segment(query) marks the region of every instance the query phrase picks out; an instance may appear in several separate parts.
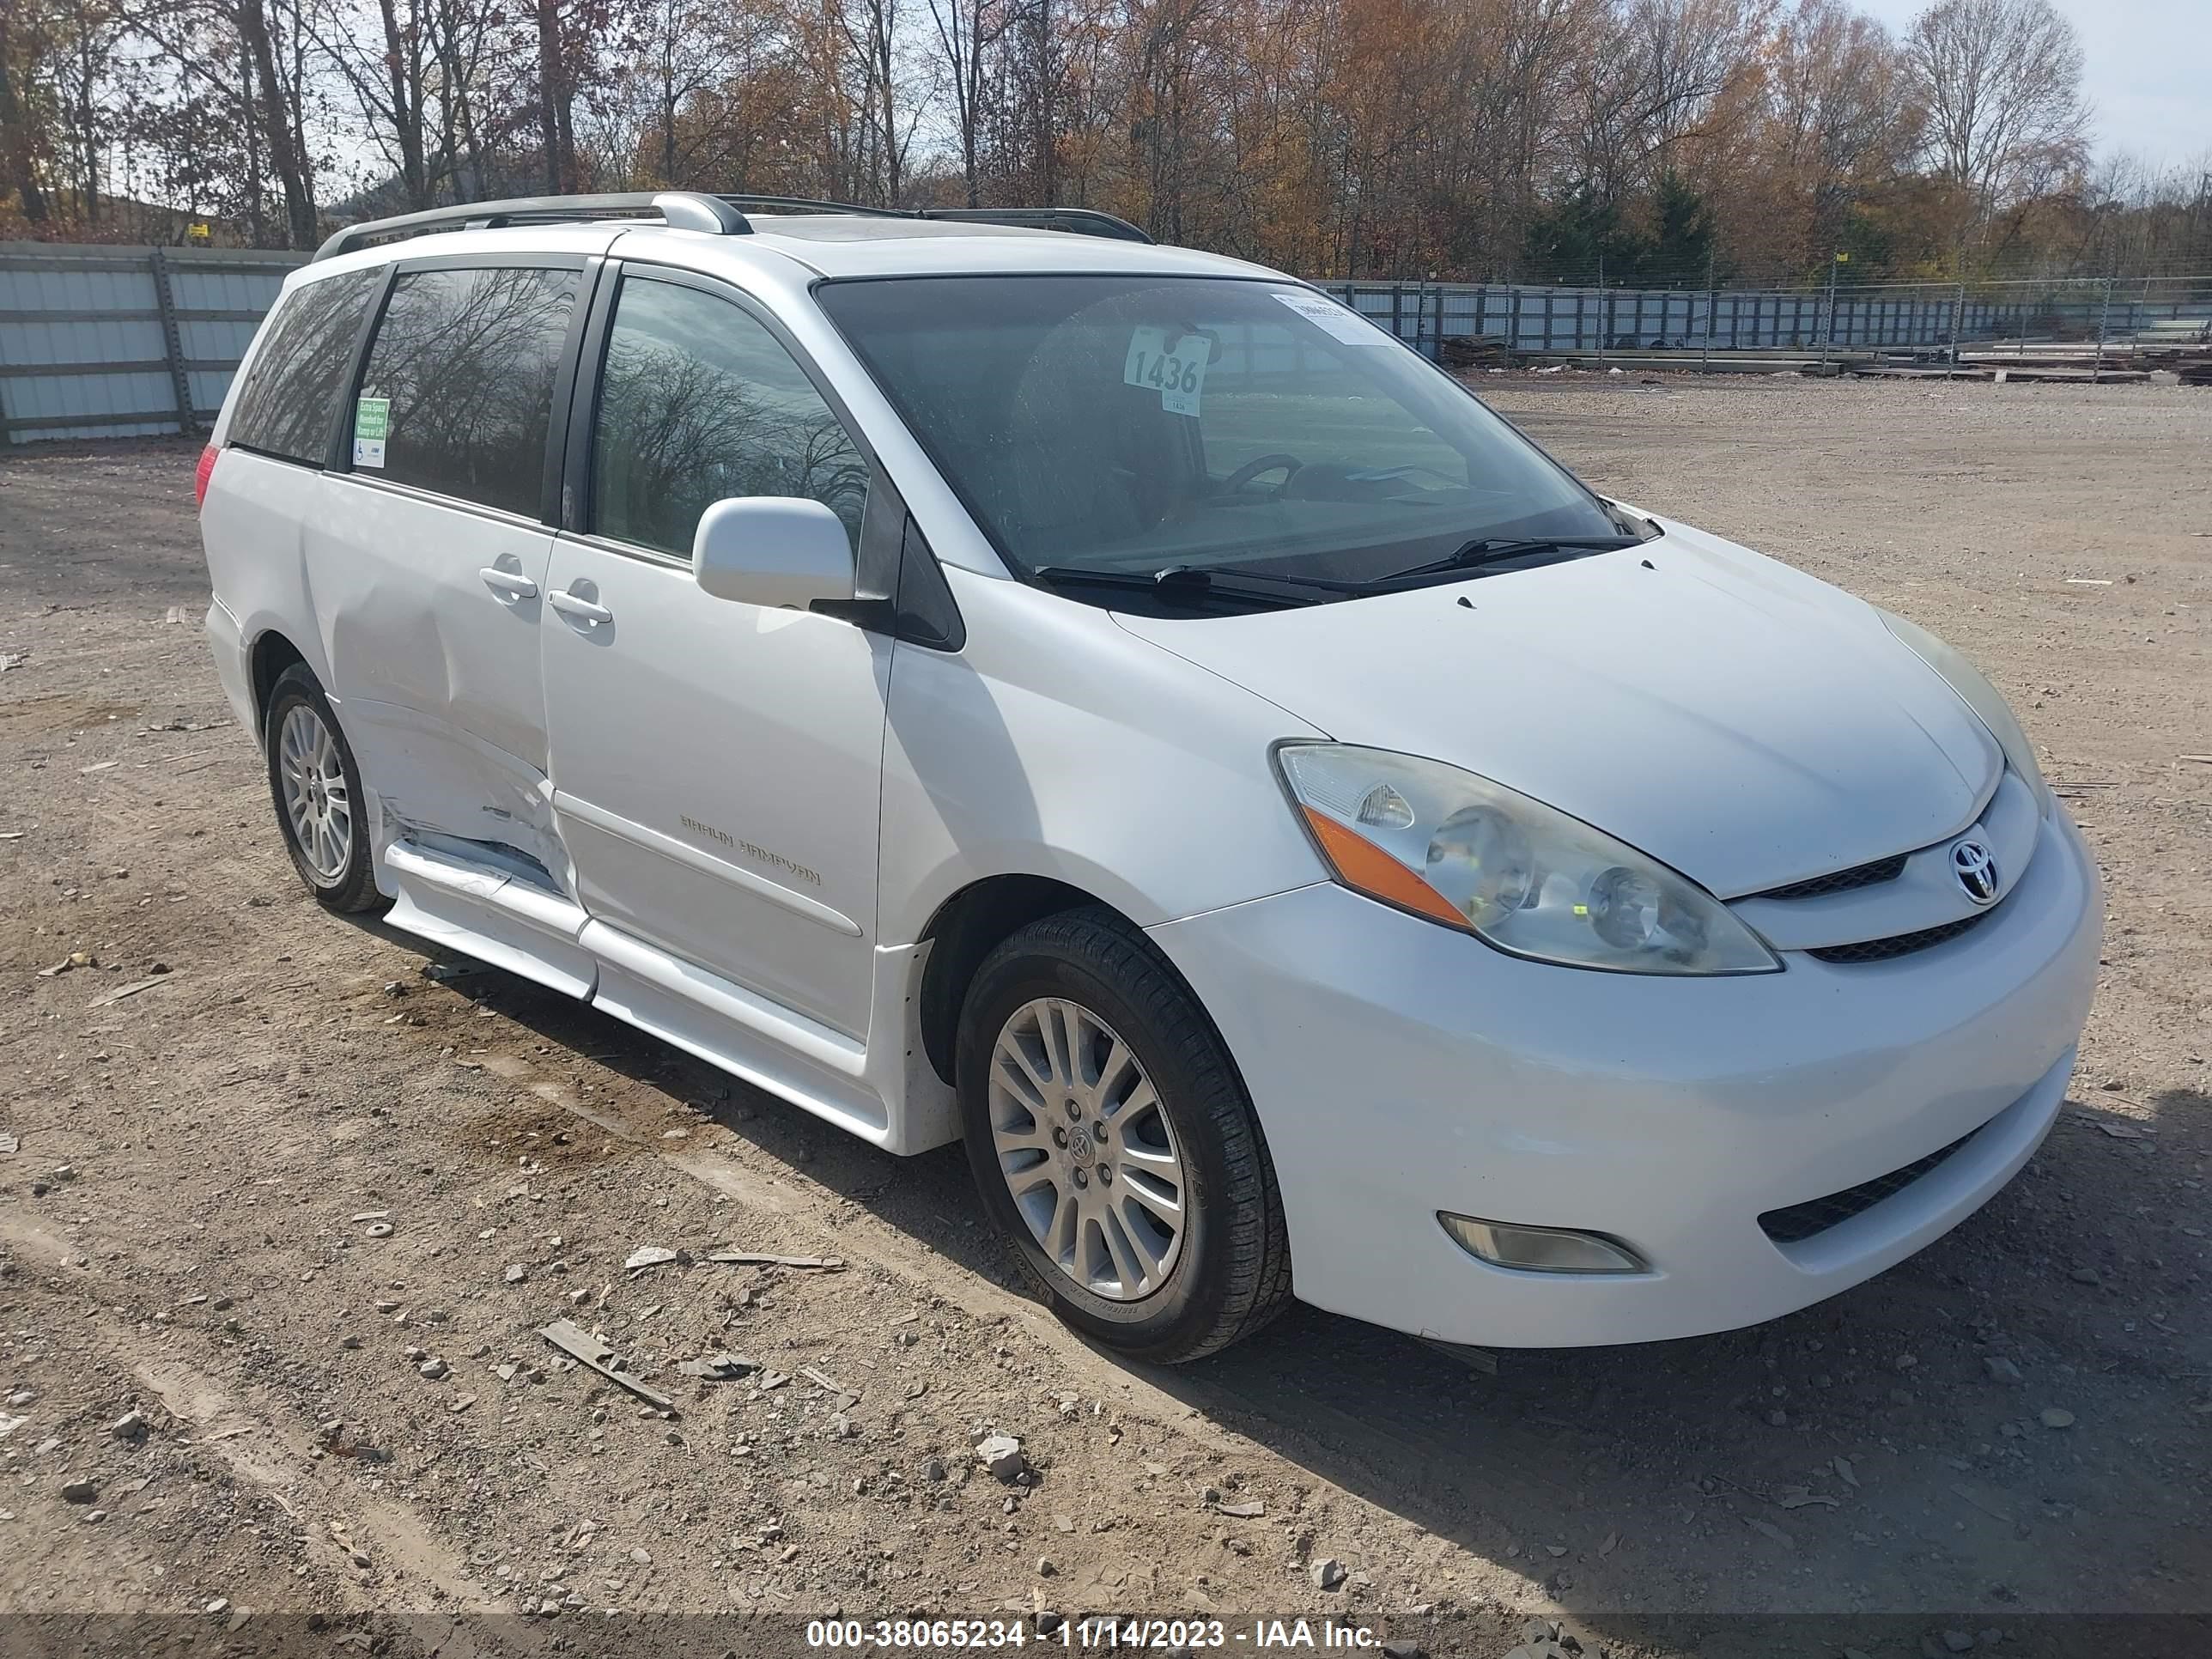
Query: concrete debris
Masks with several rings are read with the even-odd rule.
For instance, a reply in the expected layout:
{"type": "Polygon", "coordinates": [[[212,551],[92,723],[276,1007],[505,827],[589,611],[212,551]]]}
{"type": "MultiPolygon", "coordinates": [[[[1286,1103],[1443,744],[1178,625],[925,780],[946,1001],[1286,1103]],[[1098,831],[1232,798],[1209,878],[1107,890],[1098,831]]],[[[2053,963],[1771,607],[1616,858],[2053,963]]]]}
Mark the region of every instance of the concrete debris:
{"type": "Polygon", "coordinates": [[[2039,1420],[2045,1428],[2055,1430],[2063,1430],[2073,1426],[2076,1420],[2073,1413],[2062,1408],[2050,1407],[2043,1410],[2039,1414],[2039,1420]]]}
{"type": "Polygon", "coordinates": [[[1231,1518],[1260,1518],[1267,1513],[1264,1502],[1253,1500],[1228,1504],[1215,1504],[1216,1512],[1231,1518]]]}
{"type": "Polygon", "coordinates": [[[132,1443],[141,1443],[147,1438],[149,1430],[148,1420],[138,1412],[135,1410],[127,1413],[111,1425],[111,1433],[115,1438],[132,1443]]]}
{"type": "Polygon", "coordinates": [[[678,1255],[675,1250],[653,1246],[645,1246],[635,1250],[623,1263],[626,1271],[638,1272],[677,1261],[678,1255]]]}
{"type": "Polygon", "coordinates": [[[760,1369],[759,1363],[747,1357],[726,1351],[720,1351],[679,1362],[676,1368],[680,1374],[710,1381],[735,1380],[748,1373],[760,1369]]]}
{"type": "Polygon", "coordinates": [[[1003,1434],[993,1434],[980,1441],[975,1448],[977,1461],[1001,1482],[1012,1482],[1029,1468],[1018,1438],[1003,1434]]]}
{"type": "Polygon", "coordinates": [[[672,1413],[676,1407],[673,1400],[615,1368],[615,1353],[604,1341],[566,1320],[560,1320],[538,1331],[541,1338],[605,1378],[659,1411],[672,1413]]]}
{"type": "Polygon", "coordinates": [[[716,1264],[769,1266],[803,1270],[840,1271],[846,1266],[842,1258],[833,1256],[784,1255],[731,1250],[709,1253],[702,1260],[716,1264]]]}
{"type": "Polygon", "coordinates": [[[1341,1562],[1334,1558],[1323,1558],[1313,1563],[1310,1570],[1310,1579],[1316,1587],[1325,1591],[1335,1590],[1343,1584],[1348,1575],[1341,1562]]]}

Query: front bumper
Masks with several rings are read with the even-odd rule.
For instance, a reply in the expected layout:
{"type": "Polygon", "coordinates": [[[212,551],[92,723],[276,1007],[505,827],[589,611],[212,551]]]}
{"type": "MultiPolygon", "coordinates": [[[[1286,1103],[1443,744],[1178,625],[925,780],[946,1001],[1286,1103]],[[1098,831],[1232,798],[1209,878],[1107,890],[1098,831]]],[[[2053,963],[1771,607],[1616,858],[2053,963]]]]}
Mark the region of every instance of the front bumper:
{"type": "Polygon", "coordinates": [[[1613,975],[1530,963],[1326,884],[1164,924],[1148,932],[1195,988],[1237,1059],[1267,1137],[1285,1212],[1297,1295],[1322,1308],[1442,1340],[1500,1346],[1566,1346],[1661,1340],[1733,1328],[1778,1316],[1852,1286],[1924,1247],[1987,1201],[2032,1156],[2059,1109],[2094,990],[2103,915],[2098,878],[2079,833],[2060,811],[2043,825],[2027,873],[1988,920],[1960,939],[1886,962],[1835,966],[1790,951],[1783,974],[1697,980],[1613,975]],[[1651,1271],[1620,1277],[1535,1273],[1492,1267],[1462,1251],[1437,1222],[1437,1212],[1609,1233],[1634,1245],[1651,1271]],[[1885,1176],[1969,1135],[1960,1150],[1898,1193],[1801,1243],[1776,1243],[1757,1218],[1885,1176]]]}

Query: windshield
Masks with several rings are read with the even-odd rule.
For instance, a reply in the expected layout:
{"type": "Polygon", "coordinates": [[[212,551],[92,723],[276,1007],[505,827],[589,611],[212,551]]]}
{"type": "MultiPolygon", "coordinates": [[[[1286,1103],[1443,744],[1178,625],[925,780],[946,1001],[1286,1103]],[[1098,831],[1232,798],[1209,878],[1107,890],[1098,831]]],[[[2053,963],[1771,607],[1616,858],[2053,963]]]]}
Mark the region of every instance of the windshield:
{"type": "Polygon", "coordinates": [[[820,285],[817,298],[1001,554],[1018,572],[1139,578],[1164,571],[1364,584],[1463,553],[1472,541],[1620,544],[1622,526],[1590,493],[1457,384],[1363,319],[1310,290],[1278,281],[1023,275],[851,281],[820,285]]]}

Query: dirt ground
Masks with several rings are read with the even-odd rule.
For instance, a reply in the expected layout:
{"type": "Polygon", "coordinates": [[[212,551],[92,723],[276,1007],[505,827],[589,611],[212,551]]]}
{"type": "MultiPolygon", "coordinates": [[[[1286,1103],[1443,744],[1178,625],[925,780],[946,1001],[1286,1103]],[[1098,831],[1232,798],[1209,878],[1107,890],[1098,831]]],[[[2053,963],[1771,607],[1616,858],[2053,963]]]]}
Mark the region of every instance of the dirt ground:
{"type": "MultiPolygon", "coordinates": [[[[805,1652],[806,1619],[1109,1614],[1218,1618],[1248,1651],[1255,1616],[1330,1618],[1387,1631],[1398,1651],[1499,1656],[1550,1631],[1618,1656],[2212,1652],[2211,1354],[2204,1179],[2212,1137],[2212,392],[2188,390],[1569,376],[1485,378],[1481,391],[1600,488],[1755,545],[1922,621],[1975,656],[2014,700],[2106,872],[2108,959],[2069,1109],[2027,1173],[1950,1237],[1875,1282],[1770,1327],[1651,1347],[1505,1356],[1495,1377],[1401,1337],[1303,1309],[1227,1356],[1170,1374],[1093,1352],[1020,1296],[982,1228],[958,1152],[896,1161],[563,998],[317,910],[286,865],[252,741],[230,720],[199,633],[205,599],[186,444],[52,447],[0,459],[0,1625],[54,1644],[137,1637],[74,1615],[140,1612],[194,1650],[585,1651],[805,1652]],[[559,1316],[600,1330],[673,1416],[569,1364],[535,1333],[559,1316]],[[1034,1484],[1002,1484],[970,1450],[981,1429],[1019,1437],[1034,1484]],[[683,1375],[678,1362],[728,1348],[771,1368],[729,1382],[683,1375]],[[731,1266],[696,1259],[725,1249],[842,1259],[842,1270],[731,1266]],[[640,1246],[685,1254],[625,1272],[640,1246]]],[[[1030,1619],[1029,1639],[1102,1646],[1101,1628],[1030,1619]]]]}

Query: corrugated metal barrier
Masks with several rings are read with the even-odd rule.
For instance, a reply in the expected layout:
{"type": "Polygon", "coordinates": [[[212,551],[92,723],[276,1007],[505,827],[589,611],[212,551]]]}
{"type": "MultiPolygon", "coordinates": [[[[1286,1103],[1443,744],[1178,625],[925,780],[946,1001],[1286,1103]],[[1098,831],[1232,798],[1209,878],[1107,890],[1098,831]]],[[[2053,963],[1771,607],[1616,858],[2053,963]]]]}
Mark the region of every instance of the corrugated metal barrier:
{"type": "Polygon", "coordinates": [[[306,256],[249,251],[0,243],[0,443],[21,443],[49,439],[149,435],[204,430],[220,408],[234,371],[285,276],[306,256]]]}
{"type": "MultiPolygon", "coordinates": [[[[1516,358],[1627,351],[1680,353],[1680,366],[1722,368],[1729,353],[1906,350],[1951,355],[1969,345],[2014,339],[2106,340],[2212,310],[2212,278],[2124,278],[1978,283],[1920,283],[1812,289],[1659,289],[1443,283],[1324,283],[1324,289],[1431,357],[1445,339],[1487,341],[1516,358]]],[[[204,431],[211,422],[256,325],[303,254],[233,250],[58,245],[0,242],[0,443],[204,431]]]]}

